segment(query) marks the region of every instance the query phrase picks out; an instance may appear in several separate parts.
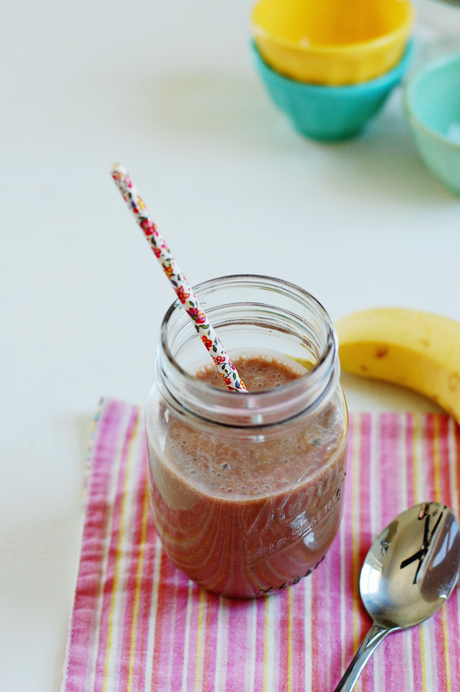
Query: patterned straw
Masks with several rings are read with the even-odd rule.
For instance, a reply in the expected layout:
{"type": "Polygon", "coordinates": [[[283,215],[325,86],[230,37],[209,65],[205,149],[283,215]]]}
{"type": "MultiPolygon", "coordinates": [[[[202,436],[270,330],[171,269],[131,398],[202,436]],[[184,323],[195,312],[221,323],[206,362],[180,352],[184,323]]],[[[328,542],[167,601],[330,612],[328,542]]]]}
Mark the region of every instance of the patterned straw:
{"type": "Polygon", "coordinates": [[[223,378],[228,388],[233,391],[246,392],[247,390],[237,371],[187,281],[170,251],[164,239],[160,234],[151,218],[149,212],[136,189],[125,167],[120,164],[115,164],[112,168],[112,176],[124,199],[143,231],[154,252],[185,310],[192,320],[199,336],[213,360],[218,372],[223,378]]]}

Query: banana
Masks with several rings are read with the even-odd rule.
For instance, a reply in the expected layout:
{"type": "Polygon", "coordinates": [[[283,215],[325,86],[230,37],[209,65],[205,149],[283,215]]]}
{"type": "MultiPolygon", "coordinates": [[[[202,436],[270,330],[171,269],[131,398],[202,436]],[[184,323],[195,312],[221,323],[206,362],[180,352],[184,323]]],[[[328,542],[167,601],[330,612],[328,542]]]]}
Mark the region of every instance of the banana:
{"type": "Polygon", "coordinates": [[[415,310],[398,308],[377,308],[354,313],[338,321],[335,326],[339,342],[339,355],[342,370],[364,377],[388,381],[414,390],[435,401],[460,423],[460,323],[438,315],[415,310]]]}

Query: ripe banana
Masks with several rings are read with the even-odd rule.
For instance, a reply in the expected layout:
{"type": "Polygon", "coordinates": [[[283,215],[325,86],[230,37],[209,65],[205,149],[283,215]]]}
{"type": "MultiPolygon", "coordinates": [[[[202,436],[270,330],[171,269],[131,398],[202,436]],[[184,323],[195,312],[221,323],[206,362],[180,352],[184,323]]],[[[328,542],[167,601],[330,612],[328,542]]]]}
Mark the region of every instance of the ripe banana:
{"type": "Polygon", "coordinates": [[[395,308],[380,308],[367,310],[352,314],[338,321],[335,326],[339,342],[339,354],[342,370],[369,378],[385,380],[414,390],[434,400],[460,423],[460,323],[438,315],[415,310],[395,308]]]}

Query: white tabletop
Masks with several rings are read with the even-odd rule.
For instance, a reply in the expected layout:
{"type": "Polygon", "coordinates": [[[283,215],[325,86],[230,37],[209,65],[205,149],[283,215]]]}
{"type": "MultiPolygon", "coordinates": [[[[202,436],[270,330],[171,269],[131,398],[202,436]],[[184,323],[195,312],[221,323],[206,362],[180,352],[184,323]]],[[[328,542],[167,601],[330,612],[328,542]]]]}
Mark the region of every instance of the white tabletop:
{"type": "MultiPolygon", "coordinates": [[[[460,201],[439,184],[421,163],[403,118],[399,89],[362,137],[347,143],[323,146],[298,137],[269,101],[251,65],[248,48],[250,0],[212,1],[81,0],[77,3],[25,0],[4,5],[0,27],[1,75],[1,320],[2,328],[0,374],[2,404],[0,510],[0,689],[10,692],[58,692],[79,552],[84,457],[89,422],[103,394],[142,404],[149,389],[160,321],[173,295],[107,173],[117,159],[126,163],[191,283],[230,273],[262,273],[292,280],[316,295],[335,319],[361,308],[386,305],[404,306],[437,312],[459,320],[460,201]]],[[[350,409],[434,410],[433,404],[400,389],[344,378],[350,409]]],[[[441,30],[459,30],[460,10],[453,20],[448,16],[441,30]]],[[[433,18],[432,1],[424,0],[422,18],[433,18]]],[[[438,5],[436,18],[445,11],[438,5]]]]}

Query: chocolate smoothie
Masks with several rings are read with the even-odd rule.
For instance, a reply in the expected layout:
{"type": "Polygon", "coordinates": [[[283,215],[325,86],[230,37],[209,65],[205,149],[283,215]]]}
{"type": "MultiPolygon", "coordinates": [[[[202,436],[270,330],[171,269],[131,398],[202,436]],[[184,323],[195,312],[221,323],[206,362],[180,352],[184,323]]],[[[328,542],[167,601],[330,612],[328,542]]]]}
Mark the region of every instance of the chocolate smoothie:
{"type": "MultiPolygon", "coordinates": [[[[275,592],[297,582],[309,574],[319,564],[337,532],[341,517],[341,496],[345,474],[346,440],[344,415],[333,399],[314,419],[300,416],[287,426],[244,430],[225,427],[211,433],[198,423],[187,421],[162,405],[158,415],[155,450],[149,440],[150,469],[154,520],[166,552],[175,564],[192,579],[207,589],[232,597],[253,597],[275,592]]],[[[235,365],[251,393],[280,386],[302,375],[304,368],[292,361],[259,355],[235,358],[235,365]]],[[[218,387],[225,387],[211,364],[195,373],[201,380],[218,387]]]]}

